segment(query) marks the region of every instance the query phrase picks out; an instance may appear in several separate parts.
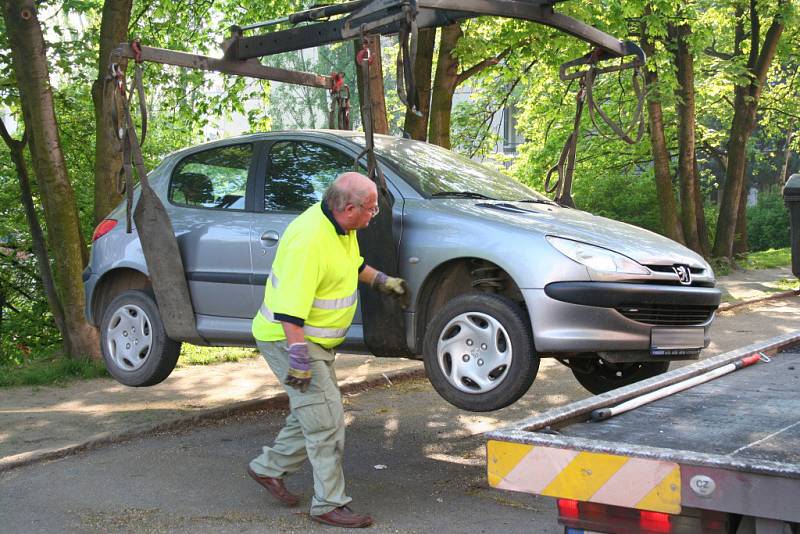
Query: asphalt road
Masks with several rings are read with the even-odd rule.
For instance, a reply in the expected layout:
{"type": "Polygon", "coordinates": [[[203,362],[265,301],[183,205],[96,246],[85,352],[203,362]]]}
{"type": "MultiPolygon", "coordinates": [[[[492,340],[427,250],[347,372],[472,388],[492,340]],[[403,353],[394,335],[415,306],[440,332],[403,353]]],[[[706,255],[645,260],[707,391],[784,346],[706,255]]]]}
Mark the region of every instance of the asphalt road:
{"type": "MultiPolygon", "coordinates": [[[[310,468],[306,467],[288,481],[289,488],[303,496],[303,504],[293,510],[278,504],[244,473],[245,463],[277,434],[286,412],[262,412],[176,433],[161,434],[54,461],[13,470],[0,477],[0,533],[73,532],[99,533],[116,532],[240,533],[245,532],[339,532],[311,521],[306,513],[313,490],[310,468]]],[[[552,500],[493,490],[487,486],[484,467],[484,441],[480,433],[536,411],[586,395],[576,384],[557,395],[545,391],[554,385],[574,382],[564,368],[545,366],[540,381],[521,402],[502,411],[486,415],[464,413],[444,403],[423,379],[373,390],[345,398],[348,427],[345,469],[354,510],[371,512],[377,520],[371,532],[425,533],[488,532],[562,532],[556,525],[552,500]]]]}
{"type": "MultiPolygon", "coordinates": [[[[243,532],[341,532],[312,522],[306,513],[313,486],[308,466],[289,480],[289,488],[303,496],[303,505],[292,510],[277,503],[245,474],[245,464],[278,432],[286,412],[271,411],[207,424],[180,432],[159,434],[49,462],[31,465],[0,474],[0,533],[57,532],[105,533],[116,532],[238,533],[243,532]]],[[[348,427],[345,469],[354,510],[371,512],[377,521],[371,532],[428,533],[495,532],[562,533],[555,520],[555,505],[551,499],[494,490],[486,485],[484,440],[482,433],[523,417],[588,396],[566,368],[545,360],[530,392],[512,407],[485,415],[459,411],[441,400],[425,381],[406,382],[345,397],[348,427]]],[[[715,325],[714,344],[706,356],[796,329],[800,321],[800,306],[797,298],[719,317],[715,325]]]]}

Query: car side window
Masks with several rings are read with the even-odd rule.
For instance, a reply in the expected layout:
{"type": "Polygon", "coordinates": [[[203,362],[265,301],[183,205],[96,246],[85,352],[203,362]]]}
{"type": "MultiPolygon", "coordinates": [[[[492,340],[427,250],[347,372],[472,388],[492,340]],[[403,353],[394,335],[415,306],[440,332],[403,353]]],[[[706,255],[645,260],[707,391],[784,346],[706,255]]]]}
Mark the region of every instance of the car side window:
{"type": "Polygon", "coordinates": [[[244,144],[220,147],[193,154],[185,158],[178,164],[173,172],[169,188],[169,200],[174,204],[192,207],[215,209],[238,210],[245,210],[245,196],[248,176],[253,150],[253,144],[244,144]]]}
{"type": "Polygon", "coordinates": [[[353,170],[353,158],[331,147],[306,141],[282,141],[274,144],[270,149],[268,171],[265,182],[264,199],[264,210],[269,211],[302,211],[321,199],[325,191],[338,175],[353,170]]]}

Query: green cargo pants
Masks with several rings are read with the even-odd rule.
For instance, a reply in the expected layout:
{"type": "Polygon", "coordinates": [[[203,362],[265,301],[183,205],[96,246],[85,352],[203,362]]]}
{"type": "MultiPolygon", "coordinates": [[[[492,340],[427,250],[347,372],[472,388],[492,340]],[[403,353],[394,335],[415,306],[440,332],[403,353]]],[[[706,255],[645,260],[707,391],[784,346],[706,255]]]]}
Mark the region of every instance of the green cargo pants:
{"type": "Polygon", "coordinates": [[[345,439],[345,427],[342,401],[334,369],[334,352],[311,342],[308,346],[311,363],[312,379],[307,391],[303,392],[283,384],[288,372],[288,350],[285,341],[259,342],[258,347],[276,377],[280,380],[289,397],[290,412],[272,447],[265,446],[261,455],[251,461],[250,467],[258,475],[277,478],[283,478],[298,470],[307,457],[311,462],[314,480],[314,494],[310,511],[312,515],[321,515],[350,502],[351,498],[346,495],[342,463],[345,439]]]}

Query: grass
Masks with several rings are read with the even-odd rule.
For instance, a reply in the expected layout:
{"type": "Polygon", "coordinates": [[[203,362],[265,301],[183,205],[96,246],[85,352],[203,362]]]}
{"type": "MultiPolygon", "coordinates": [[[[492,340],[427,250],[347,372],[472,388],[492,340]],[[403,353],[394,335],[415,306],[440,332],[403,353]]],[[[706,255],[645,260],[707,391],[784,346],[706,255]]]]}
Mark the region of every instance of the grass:
{"type": "Polygon", "coordinates": [[[781,291],[800,290],[800,279],[795,278],[793,279],[786,278],[780,280],[776,282],[776,287],[781,291]]]}
{"type": "Polygon", "coordinates": [[[747,254],[740,264],[741,268],[750,270],[753,269],[764,269],[769,268],[782,267],[791,265],[791,252],[790,247],[776,249],[769,249],[764,251],[754,252],[747,254]]]}
{"type": "Polygon", "coordinates": [[[183,343],[182,350],[176,367],[185,367],[195,365],[208,365],[227,362],[234,362],[255,357],[259,355],[257,350],[250,348],[224,347],[202,347],[183,343]]]}
{"type": "Polygon", "coordinates": [[[102,362],[84,359],[70,359],[50,355],[52,356],[27,359],[19,364],[8,364],[0,365],[0,387],[48,385],[60,385],[73,380],[94,378],[108,376],[105,366],[102,362]]]}
{"type": "Polygon", "coordinates": [[[743,257],[739,258],[732,264],[723,258],[711,258],[710,263],[714,272],[717,277],[731,274],[733,269],[754,270],[781,267],[787,267],[791,265],[791,250],[789,246],[784,248],[767,250],[749,253],[743,257]]]}
{"type": "MultiPolygon", "coordinates": [[[[53,352],[46,354],[32,354],[20,360],[0,364],[0,387],[58,385],[62,385],[71,381],[109,376],[103,362],[84,359],[67,359],[53,352]]],[[[234,362],[258,356],[257,350],[247,348],[211,347],[201,347],[188,344],[184,344],[176,367],[185,367],[195,365],[208,365],[226,362],[234,362]]]]}

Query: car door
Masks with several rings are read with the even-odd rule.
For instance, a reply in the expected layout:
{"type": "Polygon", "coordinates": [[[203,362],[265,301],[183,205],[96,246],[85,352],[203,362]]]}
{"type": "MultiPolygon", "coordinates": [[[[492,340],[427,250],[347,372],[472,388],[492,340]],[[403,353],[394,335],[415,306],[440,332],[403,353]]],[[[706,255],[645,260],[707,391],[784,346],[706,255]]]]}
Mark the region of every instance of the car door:
{"type": "MultiPolygon", "coordinates": [[[[259,196],[256,203],[264,212],[251,230],[251,247],[253,251],[253,289],[259,305],[263,299],[265,283],[275,256],[279,240],[289,223],[307,208],[322,199],[324,192],[337,176],[353,169],[353,157],[330,145],[320,142],[298,139],[286,139],[272,142],[266,146],[264,152],[263,179],[255,181],[259,196]]],[[[357,314],[355,322],[360,322],[357,314]]]]}
{"type": "Polygon", "coordinates": [[[252,268],[250,244],[250,230],[253,220],[252,200],[247,200],[248,179],[254,174],[253,165],[256,160],[256,143],[240,143],[214,147],[192,153],[177,163],[172,172],[168,192],[172,224],[179,241],[192,300],[196,314],[229,318],[251,318],[254,300],[250,283],[252,268]]]}

